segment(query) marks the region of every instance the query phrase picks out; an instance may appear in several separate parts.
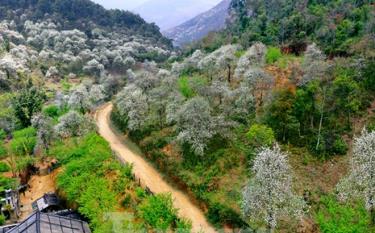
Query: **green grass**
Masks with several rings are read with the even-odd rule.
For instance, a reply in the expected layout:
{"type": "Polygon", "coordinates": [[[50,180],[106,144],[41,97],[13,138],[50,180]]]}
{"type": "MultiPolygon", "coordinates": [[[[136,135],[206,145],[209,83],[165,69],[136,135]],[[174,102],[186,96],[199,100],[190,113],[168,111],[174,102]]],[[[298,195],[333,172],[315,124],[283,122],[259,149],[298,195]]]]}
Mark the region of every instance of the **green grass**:
{"type": "Polygon", "coordinates": [[[321,233],[364,233],[375,232],[370,227],[370,215],[361,203],[339,203],[334,196],[322,196],[320,203],[320,208],[316,215],[316,219],[320,229],[321,233]]]}

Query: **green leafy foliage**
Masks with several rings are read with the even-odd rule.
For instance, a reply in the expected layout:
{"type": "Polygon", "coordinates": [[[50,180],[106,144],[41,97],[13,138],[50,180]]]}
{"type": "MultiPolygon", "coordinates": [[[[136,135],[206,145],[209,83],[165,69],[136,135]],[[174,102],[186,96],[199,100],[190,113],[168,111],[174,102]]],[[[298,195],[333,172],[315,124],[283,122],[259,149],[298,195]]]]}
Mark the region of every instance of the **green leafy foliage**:
{"type": "Polygon", "coordinates": [[[4,140],[6,138],[7,134],[3,129],[0,129],[0,140],[4,140]]]}
{"type": "Polygon", "coordinates": [[[10,168],[5,162],[0,162],[0,172],[7,172],[11,169],[10,168]]]}
{"type": "Polygon", "coordinates": [[[160,230],[164,232],[169,228],[170,228],[172,224],[177,218],[176,213],[177,215],[177,210],[173,206],[173,202],[171,196],[166,194],[159,194],[154,196],[150,196],[144,200],[144,202],[140,205],[139,210],[140,214],[145,221],[151,226],[155,229],[160,230]]]}
{"type": "Polygon", "coordinates": [[[68,112],[68,109],[61,109],[55,105],[50,105],[45,107],[44,107],[42,111],[45,115],[52,118],[56,120],[61,116],[68,112]]]}
{"type": "Polygon", "coordinates": [[[15,188],[17,184],[17,180],[12,178],[8,178],[1,175],[0,176],[0,192],[3,192],[4,190],[11,189],[15,188]]]}
{"type": "Polygon", "coordinates": [[[90,134],[83,138],[76,145],[75,138],[51,149],[51,154],[56,155],[59,160],[64,166],[64,171],[58,176],[57,183],[58,187],[62,189],[65,193],[68,201],[73,203],[77,202],[79,205],[79,211],[90,220],[93,227],[97,227],[103,222],[103,214],[113,211],[117,203],[115,197],[116,193],[110,188],[110,184],[106,179],[102,178],[107,170],[105,163],[110,160],[112,154],[107,142],[96,134],[90,134]]]}
{"type": "Polygon", "coordinates": [[[339,155],[343,155],[346,154],[347,150],[348,150],[348,146],[346,142],[340,137],[341,138],[337,138],[334,143],[333,148],[333,152],[339,155]]]}
{"type": "Polygon", "coordinates": [[[306,44],[310,41],[315,41],[324,49],[325,53],[335,55],[346,55],[358,52],[352,48],[361,42],[360,38],[364,38],[371,33],[373,16],[370,12],[374,9],[370,1],[355,1],[351,0],[347,1],[340,0],[336,1],[307,1],[309,2],[282,0],[275,1],[267,0],[232,0],[230,6],[231,16],[231,23],[221,32],[208,34],[200,43],[196,43],[196,47],[202,48],[207,51],[211,51],[216,48],[229,43],[238,43],[247,48],[255,42],[260,41],[269,45],[279,45],[284,47],[287,53],[300,54],[306,48],[306,44]],[[332,17],[332,15],[340,15],[339,19],[332,17]]]}
{"type": "Polygon", "coordinates": [[[179,90],[182,95],[187,98],[191,98],[195,95],[194,91],[190,86],[189,82],[189,78],[186,76],[184,76],[180,78],[178,83],[179,87],[179,90]]]}
{"type": "Polygon", "coordinates": [[[281,141],[286,142],[291,139],[296,135],[298,135],[298,122],[296,118],[293,113],[293,104],[295,100],[292,92],[288,90],[282,90],[274,94],[274,98],[272,102],[268,107],[269,108],[266,117],[266,122],[274,131],[277,139],[281,141]]]}
{"type": "Polygon", "coordinates": [[[185,76],[181,76],[178,81],[178,88],[180,92],[185,98],[189,99],[193,97],[197,94],[197,88],[203,87],[206,83],[205,79],[201,77],[197,76],[193,76],[191,77],[184,75],[185,76]]]}
{"type": "Polygon", "coordinates": [[[31,120],[34,114],[41,111],[42,106],[46,99],[46,96],[44,92],[38,88],[33,86],[30,84],[22,90],[13,98],[12,105],[16,116],[19,121],[21,128],[27,127],[31,125],[31,120]]]}
{"type": "Polygon", "coordinates": [[[257,124],[253,124],[246,135],[250,143],[251,144],[256,147],[267,146],[272,146],[275,141],[275,138],[274,133],[272,129],[264,125],[257,124]]]}
{"type": "Polygon", "coordinates": [[[181,218],[176,220],[176,232],[179,233],[190,233],[191,231],[192,225],[190,221],[185,219],[181,219],[181,218]]]}
{"type": "Polygon", "coordinates": [[[88,180],[87,189],[81,195],[77,201],[80,205],[79,210],[83,215],[90,219],[93,226],[99,226],[102,222],[102,217],[104,213],[112,212],[116,204],[116,200],[115,193],[109,189],[109,183],[106,179],[100,178],[95,179],[88,180]]]}
{"type": "Polygon", "coordinates": [[[31,127],[29,127],[18,131],[13,132],[13,138],[10,144],[10,148],[12,153],[19,156],[26,155],[31,155],[36,144],[36,132],[35,128],[31,127]]]}
{"type": "Polygon", "coordinates": [[[0,226],[4,225],[6,220],[5,216],[2,214],[0,214],[0,226]]]}
{"type": "Polygon", "coordinates": [[[369,225],[370,221],[370,217],[369,214],[364,207],[358,204],[352,204],[348,203],[342,204],[337,201],[334,196],[326,196],[321,198],[320,203],[320,207],[317,213],[316,218],[319,225],[320,231],[323,233],[352,233],[354,232],[359,233],[363,233],[372,232],[369,225]]]}
{"type": "Polygon", "coordinates": [[[8,154],[7,150],[4,145],[5,144],[0,143],[0,159],[1,159],[5,158],[8,154]]]}
{"type": "Polygon", "coordinates": [[[282,56],[281,50],[277,47],[270,47],[268,48],[267,49],[266,60],[267,64],[272,64],[278,61],[282,56]]]}

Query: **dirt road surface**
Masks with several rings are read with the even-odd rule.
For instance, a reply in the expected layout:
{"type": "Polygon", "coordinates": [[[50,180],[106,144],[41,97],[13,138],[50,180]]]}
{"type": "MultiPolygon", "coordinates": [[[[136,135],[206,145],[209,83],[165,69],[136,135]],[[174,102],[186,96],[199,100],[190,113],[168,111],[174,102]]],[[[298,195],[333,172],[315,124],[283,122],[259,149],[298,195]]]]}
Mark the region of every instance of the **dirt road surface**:
{"type": "Polygon", "coordinates": [[[56,188],[55,183],[56,177],[60,170],[58,169],[56,170],[55,170],[50,174],[44,176],[36,175],[35,175],[31,177],[28,183],[30,187],[25,193],[25,194],[20,193],[20,202],[22,206],[21,211],[21,215],[20,219],[22,220],[26,218],[33,212],[32,207],[32,203],[44,195],[45,193],[54,192],[56,191],[56,188]]]}
{"type": "Polygon", "coordinates": [[[171,193],[174,203],[175,208],[179,209],[179,216],[192,220],[192,231],[196,233],[198,232],[213,233],[217,231],[208,223],[201,209],[200,209],[191,201],[187,195],[168,184],[162,177],[162,175],[140,155],[130,149],[122,142],[121,137],[114,132],[111,128],[110,119],[110,114],[112,110],[112,104],[108,104],[97,110],[95,115],[95,119],[101,136],[108,141],[113,151],[118,155],[120,159],[128,163],[133,164],[133,171],[136,178],[140,180],[141,184],[148,187],[153,193],[171,193]]]}

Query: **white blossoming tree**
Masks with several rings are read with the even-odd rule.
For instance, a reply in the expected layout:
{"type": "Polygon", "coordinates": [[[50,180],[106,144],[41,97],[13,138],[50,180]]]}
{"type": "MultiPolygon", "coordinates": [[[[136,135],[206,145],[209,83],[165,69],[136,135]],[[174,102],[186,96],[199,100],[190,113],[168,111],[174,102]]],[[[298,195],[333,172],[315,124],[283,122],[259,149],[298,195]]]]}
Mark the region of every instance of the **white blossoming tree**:
{"type": "Polygon", "coordinates": [[[90,100],[90,96],[86,86],[82,85],[79,85],[70,95],[68,102],[68,106],[72,109],[82,112],[82,113],[90,109],[92,105],[90,100]]]}
{"type": "Polygon", "coordinates": [[[265,63],[265,58],[267,51],[267,49],[265,45],[259,42],[253,45],[246,51],[244,55],[242,55],[237,64],[237,66],[235,70],[235,77],[237,78],[241,78],[241,76],[245,74],[245,73],[249,67],[260,67],[264,65],[265,63]]]}
{"type": "Polygon", "coordinates": [[[272,76],[268,74],[262,69],[258,67],[249,67],[245,73],[243,77],[242,84],[243,85],[250,88],[252,90],[252,94],[257,103],[258,106],[261,106],[263,103],[265,98],[269,96],[271,88],[274,84],[275,81],[273,76],[272,76]]]}
{"type": "Polygon", "coordinates": [[[243,192],[243,201],[242,205],[244,215],[249,218],[250,222],[264,222],[269,233],[273,232],[277,225],[278,220],[283,217],[292,217],[301,218],[304,212],[303,210],[305,206],[303,199],[294,194],[292,190],[292,183],[291,170],[289,166],[286,154],[283,153],[277,145],[273,149],[267,148],[262,149],[258,154],[254,162],[253,169],[253,175],[243,192]]]}
{"type": "Polygon", "coordinates": [[[54,66],[53,66],[49,68],[45,76],[48,79],[52,79],[56,81],[58,81],[60,77],[58,69],[54,66]]]}
{"type": "Polygon", "coordinates": [[[351,163],[351,170],[348,176],[341,181],[337,186],[339,193],[339,199],[344,202],[350,198],[360,199],[364,200],[366,209],[370,212],[372,224],[375,224],[375,131],[369,132],[365,129],[364,129],[361,136],[355,139],[353,150],[353,157],[351,163]]]}
{"type": "Polygon", "coordinates": [[[91,75],[92,75],[97,78],[102,76],[104,73],[104,66],[97,61],[98,60],[93,59],[88,62],[87,63],[83,68],[84,71],[91,75]]]}
{"type": "Polygon", "coordinates": [[[304,74],[301,81],[298,85],[302,86],[307,84],[313,80],[319,80],[323,78],[324,78],[329,67],[325,60],[326,60],[326,56],[324,54],[318,47],[316,44],[312,44],[307,47],[307,48],[305,52],[304,61],[302,65],[304,74]]]}
{"type": "Polygon", "coordinates": [[[93,85],[90,90],[89,93],[89,99],[91,106],[96,107],[102,103],[106,97],[103,85],[93,85]]]}
{"type": "Polygon", "coordinates": [[[180,143],[188,143],[196,154],[203,155],[205,149],[209,140],[213,137],[214,133],[212,128],[211,115],[211,110],[208,102],[204,99],[200,97],[194,97],[188,101],[178,110],[177,115],[177,126],[179,133],[177,139],[180,143]]]}
{"type": "Polygon", "coordinates": [[[87,118],[83,115],[75,111],[71,111],[66,114],[61,117],[60,116],[59,122],[56,126],[55,124],[54,130],[57,136],[64,138],[82,136],[95,129],[95,127],[93,123],[87,118]]]}
{"type": "Polygon", "coordinates": [[[141,130],[147,124],[148,120],[149,107],[147,101],[147,97],[140,88],[132,84],[123,89],[116,97],[116,105],[118,110],[121,115],[127,119],[127,128],[133,131],[137,130],[141,130]]]}
{"type": "Polygon", "coordinates": [[[50,144],[53,139],[53,126],[52,119],[42,114],[38,114],[34,116],[33,117],[31,121],[33,127],[37,129],[37,142],[36,149],[40,149],[38,148],[44,149],[48,152],[50,144]]]}

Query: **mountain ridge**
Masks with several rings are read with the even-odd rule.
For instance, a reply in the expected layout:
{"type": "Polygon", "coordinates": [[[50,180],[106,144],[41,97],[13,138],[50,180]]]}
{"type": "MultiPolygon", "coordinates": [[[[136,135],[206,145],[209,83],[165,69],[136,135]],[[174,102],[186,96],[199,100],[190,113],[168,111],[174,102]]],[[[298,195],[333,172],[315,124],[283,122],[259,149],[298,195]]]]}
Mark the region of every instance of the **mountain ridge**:
{"type": "Polygon", "coordinates": [[[221,30],[225,27],[225,22],[229,13],[229,7],[232,0],[224,0],[209,10],[200,14],[176,27],[162,32],[165,36],[173,40],[173,43],[178,46],[180,46],[194,41],[199,40],[206,36],[209,32],[221,30]]]}
{"type": "Polygon", "coordinates": [[[181,0],[177,1],[163,0],[149,0],[141,5],[132,10],[132,11],[137,13],[141,15],[146,21],[150,22],[154,22],[163,30],[167,30],[174,27],[215,6],[219,0],[207,0],[203,1],[197,0],[181,0]]]}

